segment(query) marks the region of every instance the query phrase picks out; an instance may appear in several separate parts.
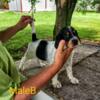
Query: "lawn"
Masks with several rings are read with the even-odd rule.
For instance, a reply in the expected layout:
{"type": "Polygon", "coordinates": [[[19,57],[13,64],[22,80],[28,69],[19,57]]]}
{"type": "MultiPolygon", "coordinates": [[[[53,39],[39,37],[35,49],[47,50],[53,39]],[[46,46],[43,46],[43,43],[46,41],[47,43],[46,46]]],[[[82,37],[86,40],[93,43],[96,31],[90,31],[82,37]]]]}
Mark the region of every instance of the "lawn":
{"type": "MultiPolygon", "coordinates": [[[[75,12],[73,16],[72,22],[72,26],[73,26],[77,29],[79,34],[82,39],[96,40],[100,40],[100,14],[98,13],[91,12],[86,14],[87,15],[80,14],[82,13],[77,13],[75,12]]],[[[44,38],[49,39],[47,38],[52,38],[53,29],[55,22],[55,12],[38,12],[35,14],[36,24],[35,22],[36,26],[36,30],[38,34],[36,35],[40,38],[44,38]]],[[[15,58],[19,58],[20,55],[21,57],[21,54],[19,50],[22,47],[30,41],[31,41],[31,29],[29,25],[27,28],[19,32],[7,42],[6,41],[5,45],[10,52],[13,56],[15,58]]],[[[6,28],[15,24],[19,19],[22,14],[23,16],[23,14],[16,12],[18,13],[12,12],[0,12],[0,30],[2,30],[6,28]]]]}

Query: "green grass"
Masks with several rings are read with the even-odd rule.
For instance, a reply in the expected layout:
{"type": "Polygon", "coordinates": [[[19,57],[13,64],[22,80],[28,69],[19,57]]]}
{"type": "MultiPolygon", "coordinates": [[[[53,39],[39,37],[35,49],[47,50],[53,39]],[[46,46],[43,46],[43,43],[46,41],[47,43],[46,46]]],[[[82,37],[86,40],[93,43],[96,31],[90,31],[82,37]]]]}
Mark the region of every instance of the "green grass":
{"type": "Polygon", "coordinates": [[[75,13],[73,17],[72,24],[72,25],[76,27],[79,33],[80,37],[84,39],[95,40],[99,40],[100,42],[100,26],[99,28],[100,24],[100,20],[99,22],[100,18],[100,14],[98,13],[96,13],[92,12],[93,13],[89,12],[91,13],[87,13],[86,15],[82,15],[81,13],[75,13]]]}
{"type": "MultiPolygon", "coordinates": [[[[87,15],[82,15],[81,13],[77,13],[75,12],[73,16],[72,22],[72,26],[73,26],[78,30],[79,34],[82,39],[96,40],[100,40],[100,14],[98,13],[93,13],[95,12],[89,13],[85,14],[87,15]]],[[[55,22],[55,12],[38,12],[35,14],[36,24],[35,22],[36,26],[36,30],[38,34],[36,35],[40,38],[44,38],[49,39],[47,38],[52,38],[52,35],[55,22]]],[[[31,29],[29,26],[23,30],[19,32],[7,42],[6,41],[5,45],[10,52],[13,56],[15,58],[19,57],[21,53],[20,53],[19,49],[29,42],[30,40],[31,42],[31,29]]],[[[6,29],[6,28],[15,24],[16,24],[16,23],[19,19],[22,14],[17,12],[18,13],[12,12],[0,12],[0,30],[6,29]]]]}

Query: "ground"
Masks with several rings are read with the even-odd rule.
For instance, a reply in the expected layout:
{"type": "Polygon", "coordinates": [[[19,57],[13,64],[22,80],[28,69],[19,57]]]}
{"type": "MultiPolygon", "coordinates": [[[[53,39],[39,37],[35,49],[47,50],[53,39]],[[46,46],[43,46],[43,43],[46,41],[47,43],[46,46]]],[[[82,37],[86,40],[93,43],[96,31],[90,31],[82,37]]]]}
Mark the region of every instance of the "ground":
{"type": "Polygon", "coordinates": [[[82,56],[84,56],[83,58],[84,59],[79,60],[79,62],[73,66],[73,71],[75,76],[79,79],[80,83],[79,85],[74,85],[70,83],[68,79],[65,71],[62,72],[59,78],[60,81],[62,82],[63,86],[61,89],[57,89],[51,88],[53,87],[49,84],[46,88],[46,91],[49,91],[50,93],[58,98],[60,99],[58,100],[100,100],[100,46],[98,46],[88,45],[84,44],[85,48],[85,51],[83,51],[83,53],[80,54],[80,58],[82,56]],[[87,56],[85,56],[84,55],[84,52],[86,52],[87,52],[87,48],[91,50],[90,52],[91,52],[91,54],[87,54],[87,56]],[[94,51],[93,50],[95,47],[96,49],[94,51]],[[92,53],[91,51],[93,51],[92,53]],[[66,75],[66,79],[65,77],[66,75]]]}
{"type": "Polygon", "coordinates": [[[48,91],[52,94],[58,98],[60,99],[58,100],[100,100],[100,49],[99,51],[95,53],[83,60],[79,63],[74,66],[73,69],[74,75],[79,79],[80,83],[79,85],[72,85],[69,81],[68,79],[65,71],[61,73],[60,77],[59,78],[60,81],[62,82],[63,86],[61,89],[53,89],[51,85],[50,85],[46,87],[46,91],[48,91]]]}
{"type": "MultiPolygon", "coordinates": [[[[71,84],[67,77],[66,72],[66,71],[61,72],[60,77],[59,75],[59,79],[63,85],[64,86],[60,89],[55,89],[51,86],[51,82],[49,82],[49,83],[44,89],[44,91],[48,93],[48,94],[58,98],[58,100],[100,100],[100,45],[93,44],[93,43],[91,44],[86,42],[79,46],[78,47],[75,54],[74,58],[74,62],[72,63],[74,63],[73,68],[74,76],[78,78],[80,82],[79,85],[75,85],[71,84]]],[[[32,70],[25,73],[27,74],[29,72],[31,76],[32,73],[33,74],[32,70]]],[[[30,64],[32,67],[32,62],[30,64]]],[[[27,65],[29,66],[28,63],[27,65]]]]}

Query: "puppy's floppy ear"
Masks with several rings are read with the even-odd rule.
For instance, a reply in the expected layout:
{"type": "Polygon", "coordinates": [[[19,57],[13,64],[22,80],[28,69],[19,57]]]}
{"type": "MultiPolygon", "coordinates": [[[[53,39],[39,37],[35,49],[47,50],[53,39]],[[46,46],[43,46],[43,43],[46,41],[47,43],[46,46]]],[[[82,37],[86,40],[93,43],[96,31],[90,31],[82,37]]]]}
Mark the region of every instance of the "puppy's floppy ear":
{"type": "Polygon", "coordinates": [[[74,30],[74,32],[81,44],[81,40],[77,31],[78,30],[74,30]]]}
{"type": "Polygon", "coordinates": [[[71,28],[74,34],[78,39],[81,43],[81,40],[77,31],[74,27],[71,26],[71,28]]]}
{"type": "Polygon", "coordinates": [[[57,35],[55,41],[55,48],[57,49],[60,41],[63,40],[67,41],[68,39],[68,37],[66,33],[67,32],[67,28],[65,26],[64,29],[63,27],[57,35]]]}
{"type": "Polygon", "coordinates": [[[56,37],[55,41],[55,45],[54,45],[57,50],[60,40],[63,38],[62,35],[60,31],[56,37]]]}
{"type": "Polygon", "coordinates": [[[79,40],[81,44],[81,40],[79,36],[77,31],[75,30],[76,35],[77,33],[77,37],[79,40]]]}

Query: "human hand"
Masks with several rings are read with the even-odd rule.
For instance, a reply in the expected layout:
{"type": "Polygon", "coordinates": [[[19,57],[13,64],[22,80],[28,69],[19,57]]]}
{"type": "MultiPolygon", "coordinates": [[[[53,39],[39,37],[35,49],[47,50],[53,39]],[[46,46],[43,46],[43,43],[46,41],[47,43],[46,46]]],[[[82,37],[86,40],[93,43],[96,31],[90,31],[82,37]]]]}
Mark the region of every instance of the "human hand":
{"type": "Polygon", "coordinates": [[[33,19],[32,20],[31,16],[22,16],[19,21],[16,25],[16,28],[19,30],[21,30],[25,28],[28,24],[32,23],[33,19]]]}
{"type": "Polygon", "coordinates": [[[61,66],[62,67],[70,55],[73,49],[74,48],[69,47],[66,49],[63,47],[66,45],[64,40],[61,40],[58,47],[56,51],[54,63],[55,64],[58,66],[61,66]]]}

